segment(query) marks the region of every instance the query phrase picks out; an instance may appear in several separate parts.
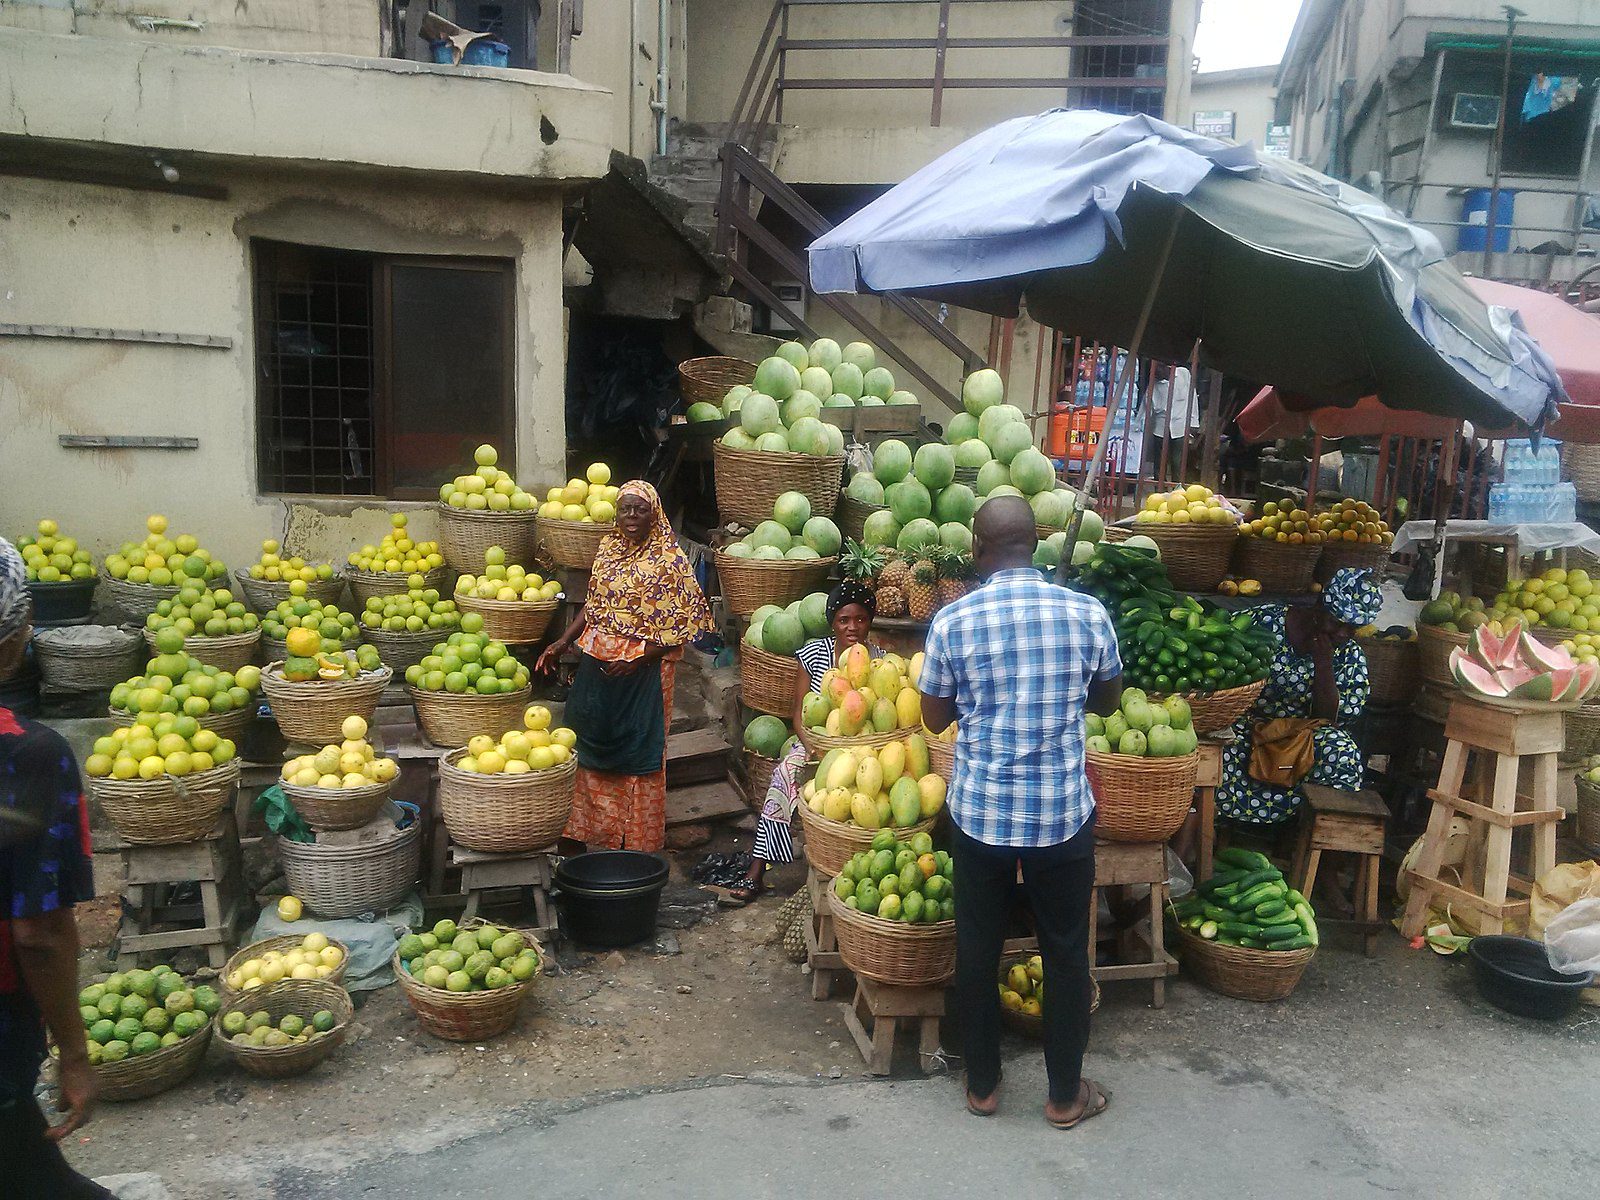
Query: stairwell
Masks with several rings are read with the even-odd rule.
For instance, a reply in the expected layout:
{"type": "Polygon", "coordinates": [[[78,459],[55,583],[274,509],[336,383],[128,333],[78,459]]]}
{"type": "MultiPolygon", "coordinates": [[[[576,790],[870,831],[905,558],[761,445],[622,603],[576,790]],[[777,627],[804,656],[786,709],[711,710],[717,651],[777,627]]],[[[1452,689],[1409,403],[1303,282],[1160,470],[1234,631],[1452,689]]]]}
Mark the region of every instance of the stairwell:
{"type": "MultiPolygon", "coordinates": [[[[722,175],[719,152],[726,138],[728,126],[724,123],[710,124],[675,122],[669,132],[667,156],[652,157],[649,167],[651,181],[690,205],[686,223],[715,240],[717,222],[716,209],[722,175]]],[[[775,140],[769,136],[756,151],[763,161],[769,161],[775,140]]]]}

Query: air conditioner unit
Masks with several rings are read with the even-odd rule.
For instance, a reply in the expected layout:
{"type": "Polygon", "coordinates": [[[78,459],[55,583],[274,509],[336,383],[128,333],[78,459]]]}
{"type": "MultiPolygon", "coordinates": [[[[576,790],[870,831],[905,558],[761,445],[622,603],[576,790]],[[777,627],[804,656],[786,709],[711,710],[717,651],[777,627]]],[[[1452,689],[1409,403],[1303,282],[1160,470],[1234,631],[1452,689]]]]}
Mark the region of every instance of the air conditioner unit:
{"type": "Polygon", "coordinates": [[[1449,123],[1453,129],[1494,130],[1498,124],[1500,112],[1500,97],[1491,94],[1456,93],[1452,99],[1449,123]]]}

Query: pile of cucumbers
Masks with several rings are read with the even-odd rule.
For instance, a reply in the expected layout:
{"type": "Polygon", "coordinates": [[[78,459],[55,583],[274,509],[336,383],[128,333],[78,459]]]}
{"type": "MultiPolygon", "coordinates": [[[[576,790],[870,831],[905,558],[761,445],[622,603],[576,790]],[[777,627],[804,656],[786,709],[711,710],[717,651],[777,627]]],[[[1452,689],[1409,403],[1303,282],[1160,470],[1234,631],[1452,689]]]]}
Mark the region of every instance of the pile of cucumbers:
{"type": "Polygon", "coordinates": [[[1319,938],[1314,912],[1305,896],[1287,885],[1280,871],[1260,852],[1231,848],[1216,852],[1217,872],[1171,908],[1178,926],[1206,940],[1258,950],[1289,951],[1318,946],[1319,938]]]}

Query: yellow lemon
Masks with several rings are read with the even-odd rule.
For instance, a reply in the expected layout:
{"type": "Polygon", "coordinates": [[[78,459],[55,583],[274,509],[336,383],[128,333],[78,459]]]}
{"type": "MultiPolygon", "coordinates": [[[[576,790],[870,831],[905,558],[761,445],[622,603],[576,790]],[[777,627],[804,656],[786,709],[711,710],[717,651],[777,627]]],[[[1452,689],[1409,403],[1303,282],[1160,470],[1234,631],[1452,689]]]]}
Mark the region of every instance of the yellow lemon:
{"type": "Polygon", "coordinates": [[[530,731],[544,730],[549,728],[552,717],[550,710],[542,705],[531,705],[525,710],[524,717],[525,728],[530,731]]]}
{"type": "Polygon", "coordinates": [[[287,969],[281,960],[264,964],[257,978],[264,984],[271,984],[281,981],[287,975],[287,969]]]}
{"type": "Polygon", "coordinates": [[[368,722],[358,715],[351,715],[344,719],[341,728],[344,739],[352,741],[364,739],[368,732],[368,722]]]}
{"type": "Polygon", "coordinates": [[[338,946],[326,945],[319,952],[320,964],[331,969],[340,965],[344,957],[343,953],[338,946]]]}
{"type": "Polygon", "coordinates": [[[570,749],[574,747],[576,742],[576,734],[571,728],[559,727],[552,731],[552,742],[570,749]]]}
{"type": "Polygon", "coordinates": [[[511,775],[516,775],[529,773],[530,767],[529,763],[525,760],[509,759],[506,764],[504,773],[511,775]]]}
{"type": "Polygon", "coordinates": [[[566,746],[557,742],[548,748],[554,756],[557,764],[565,763],[572,756],[572,751],[566,746]]]}
{"type": "Polygon", "coordinates": [[[587,468],[586,477],[588,482],[597,485],[607,485],[613,475],[609,466],[603,463],[594,463],[587,468]]]}
{"type": "Polygon", "coordinates": [[[310,964],[303,963],[294,967],[290,973],[290,978],[297,980],[318,979],[317,967],[310,964]]]}
{"type": "Polygon", "coordinates": [[[317,932],[306,935],[302,942],[302,950],[319,953],[330,945],[329,940],[325,934],[317,932]]]}
{"type": "Polygon", "coordinates": [[[544,770],[556,765],[556,758],[553,752],[554,748],[549,746],[540,746],[531,750],[527,761],[528,766],[535,770],[544,770]]]}
{"type": "Polygon", "coordinates": [[[477,768],[481,773],[494,774],[503,772],[507,761],[503,754],[493,749],[477,756],[477,768]]]}
{"type": "Polygon", "coordinates": [[[291,922],[299,920],[303,914],[303,906],[300,900],[292,895],[286,895],[280,898],[277,907],[277,913],[280,919],[286,922],[291,922]]]}

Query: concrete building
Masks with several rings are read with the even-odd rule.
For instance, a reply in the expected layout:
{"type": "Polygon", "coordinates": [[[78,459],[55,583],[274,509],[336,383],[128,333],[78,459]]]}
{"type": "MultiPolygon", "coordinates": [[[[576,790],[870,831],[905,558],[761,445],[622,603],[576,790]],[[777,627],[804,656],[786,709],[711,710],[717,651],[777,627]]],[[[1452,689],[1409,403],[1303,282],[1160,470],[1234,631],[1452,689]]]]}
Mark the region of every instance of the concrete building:
{"type": "Polygon", "coordinates": [[[1230,138],[1241,143],[1250,143],[1260,151],[1278,150],[1276,139],[1269,145],[1269,127],[1276,125],[1275,84],[1278,67],[1273,64],[1209,72],[1196,72],[1190,81],[1188,114],[1184,124],[1189,128],[1230,138]]]}
{"type": "Polygon", "coordinates": [[[1314,167],[1381,193],[1390,203],[1436,233],[1463,271],[1515,281],[1568,281],[1592,265],[1600,239],[1600,221],[1590,197],[1600,190],[1600,166],[1593,161],[1595,63],[1600,60],[1600,1],[1547,0],[1518,17],[1510,41],[1504,7],[1493,0],[1305,0],[1278,76],[1278,117],[1293,126],[1293,156],[1314,167]],[[1502,193],[1489,238],[1489,195],[1498,165],[1502,193]],[[1495,145],[1503,99],[1505,116],[1503,144],[1497,159],[1495,145]]]}

